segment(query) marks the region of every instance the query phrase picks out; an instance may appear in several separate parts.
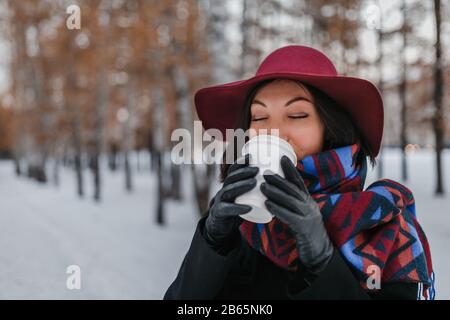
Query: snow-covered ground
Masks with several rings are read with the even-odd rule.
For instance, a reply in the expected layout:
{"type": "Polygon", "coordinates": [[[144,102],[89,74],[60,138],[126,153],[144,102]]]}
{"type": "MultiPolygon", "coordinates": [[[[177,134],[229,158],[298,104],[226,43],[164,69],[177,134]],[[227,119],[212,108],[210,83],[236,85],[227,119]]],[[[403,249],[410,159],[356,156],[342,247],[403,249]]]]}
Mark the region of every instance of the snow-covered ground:
{"type": "MultiPolygon", "coordinates": [[[[127,194],[123,189],[124,180],[121,172],[113,173],[103,170],[104,185],[102,202],[98,204],[91,201],[91,176],[86,172],[87,197],[81,200],[76,196],[73,172],[61,171],[61,186],[57,188],[51,185],[41,185],[24,178],[19,179],[14,176],[11,161],[0,161],[0,298],[7,299],[23,298],[78,299],[160,299],[176,274],[191,240],[198,217],[192,199],[190,170],[186,170],[187,174],[184,186],[185,202],[167,202],[167,226],[161,228],[155,224],[153,211],[156,204],[155,177],[146,170],[134,173],[134,192],[127,194]],[[81,269],[81,290],[66,289],[67,268],[71,265],[78,265],[81,269]]],[[[409,158],[410,180],[403,183],[413,190],[416,200],[417,213],[430,242],[436,275],[436,299],[450,299],[450,258],[447,247],[450,237],[450,151],[445,152],[444,171],[447,196],[438,200],[433,195],[434,181],[433,154],[424,151],[416,153],[409,158]]],[[[400,160],[398,150],[386,150],[385,155],[385,177],[400,181],[400,160]]],[[[366,186],[376,179],[376,172],[370,172],[366,186]]]]}
{"type": "MultiPolygon", "coordinates": [[[[197,219],[192,200],[181,203],[171,201],[166,204],[167,227],[161,227],[154,224],[154,211],[156,195],[155,179],[147,171],[134,174],[134,192],[129,194],[124,191],[124,180],[122,172],[113,174],[105,170],[103,200],[99,205],[90,199],[91,191],[88,187],[87,197],[81,201],[76,195],[74,177],[72,171],[62,172],[62,183],[59,189],[51,185],[43,186],[23,178],[17,179],[13,174],[10,162],[0,161],[0,298],[7,299],[23,298],[78,299],[160,299],[176,274],[190,243],[197,219]],[[67,269],[71,265],[78,265],[81,269],[81,290],[70,290],[66,289],[67,269]]],[[[87,187],[91,185],[91,177],[86,171],[85,178],[87,187]]]]}

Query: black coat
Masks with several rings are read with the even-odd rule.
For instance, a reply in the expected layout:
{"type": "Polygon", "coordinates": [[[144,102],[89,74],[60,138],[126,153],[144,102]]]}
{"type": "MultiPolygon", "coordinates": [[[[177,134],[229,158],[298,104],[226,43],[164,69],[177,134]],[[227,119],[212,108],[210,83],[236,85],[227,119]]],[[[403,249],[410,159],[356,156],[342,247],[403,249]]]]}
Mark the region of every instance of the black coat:
{"type": "Polygon", "coordinates": [[[335,250],[333,256],[325,270],[309,283],[304,280],[310,278],[307,274],[285,270],[276,265],[263,255],[249,246],[244,238],[239,237],[233,249],[229,253],[222,255],[215,250],[204,240],[203,231],[205,218],[201,218],[198,224],[189,249],[184,259],[177,276],[164,295],[164,299],[417,299],[418,284],[408,283],[381,284],[381,289],[376,293],[364,291],[337,249],[335,250]]]}

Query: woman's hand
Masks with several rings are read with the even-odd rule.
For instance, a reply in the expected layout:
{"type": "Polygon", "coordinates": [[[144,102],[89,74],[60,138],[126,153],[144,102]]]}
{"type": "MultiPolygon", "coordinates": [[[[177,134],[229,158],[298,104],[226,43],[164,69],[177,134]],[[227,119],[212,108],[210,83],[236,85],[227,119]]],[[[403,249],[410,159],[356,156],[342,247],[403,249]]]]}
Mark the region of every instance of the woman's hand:
{"type": "Polygon", "coordinates": [[[281,159],[281,166],[286,178],[281,177],[280,175],[269,172],[264,174],[265,182],[262,183],[260,189],[268,199],[264,202],[268,210],[281,221],[289,226],[295,236],[300,261],[310,272],[316,275],[325,269],[333,253],[333,246],[328,236],[318,204],[314,200],[309,193],[300,174],[295,166],[288,157],[284,156],[281,159]]]}
{"type": "Polygon", "coordinates": [[[230,166],[222,187],[213,198],[210,204],[209,214],[205,222],[205,230],[204,235],[208,242],[215,247],[220,247],[225,245],[235,235],[242,220],[239,216],[250,211],[251,207],[247,205],[239,204],[234,203],[235,198],[251,190],[255,187],[257,182],[255,177],[260,168],[249,166],[250,155],[240,158],[230,166]]]}

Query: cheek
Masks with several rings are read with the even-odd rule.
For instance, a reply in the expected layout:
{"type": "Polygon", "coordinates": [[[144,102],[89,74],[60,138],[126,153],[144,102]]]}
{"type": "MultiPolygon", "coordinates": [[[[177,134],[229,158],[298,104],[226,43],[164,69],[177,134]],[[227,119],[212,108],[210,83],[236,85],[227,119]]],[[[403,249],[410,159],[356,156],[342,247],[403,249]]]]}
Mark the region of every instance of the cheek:
{"type": "Polygon", "coordinates": [[[256,122],[251,122],[249,129],[252,129],[248,132],[250,133],[249,138],[252,138],[257,135],[260,134],[259,131],[260,129],[264,129],[265,128],[261,126],[256,122]]]}
{"type": "Polygon", "coordinates": [[[301,159],[306,156],[320,152],[322,150],[323,142],[323,128],[321,125],[313,124],[296,127],[291,130],[289,136],[290,138],[290,142],[293,146],[298,158],[301,159]]]}
{"type": "Polygon", "coordinates": [[[250,138],[256,135],[263,134],[271,134],[271,130],[278,129],[279,131],[280,125],[277,123],[273,123],[273,122],[269,120],[265,120],[263,121],[251,121],[250,124],[249,129],[253,129],[254,130],[250,130],[250,138]]]}

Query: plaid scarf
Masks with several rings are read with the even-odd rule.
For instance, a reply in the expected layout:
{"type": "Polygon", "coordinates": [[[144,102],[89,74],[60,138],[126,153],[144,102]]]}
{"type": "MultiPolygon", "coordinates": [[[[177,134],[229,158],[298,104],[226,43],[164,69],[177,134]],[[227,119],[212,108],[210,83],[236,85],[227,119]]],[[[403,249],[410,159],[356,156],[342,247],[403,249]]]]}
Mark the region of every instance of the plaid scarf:
{"type": "MultiPolygon", "coordinates": [[[[356,160],[360,147],[359,143],[328,150],[305,157],[296,164],[312,197],[318,204],[321,211],[326,229],[331,240],[354,272],[363,288],[367,289],[367,281],[372,274],[374,265],[380,269],[381,283],[401,281],[418,283],[422,290],[419,298],[434,299],[434,277],[429,246],[425,235],[416,218],[414,197],[408,188],[392,180],[384,179],[374,182],[363,191],[367,170],[366,158],[358,167],[356,160]]],[[[257,224],[244,220],[240,227],[241,234],[252,247],[267,257],[277,265],[288,270],[295,271],[301,266],[294,237],[287,226],[275,217],[269,224],[257,224]]]]}

